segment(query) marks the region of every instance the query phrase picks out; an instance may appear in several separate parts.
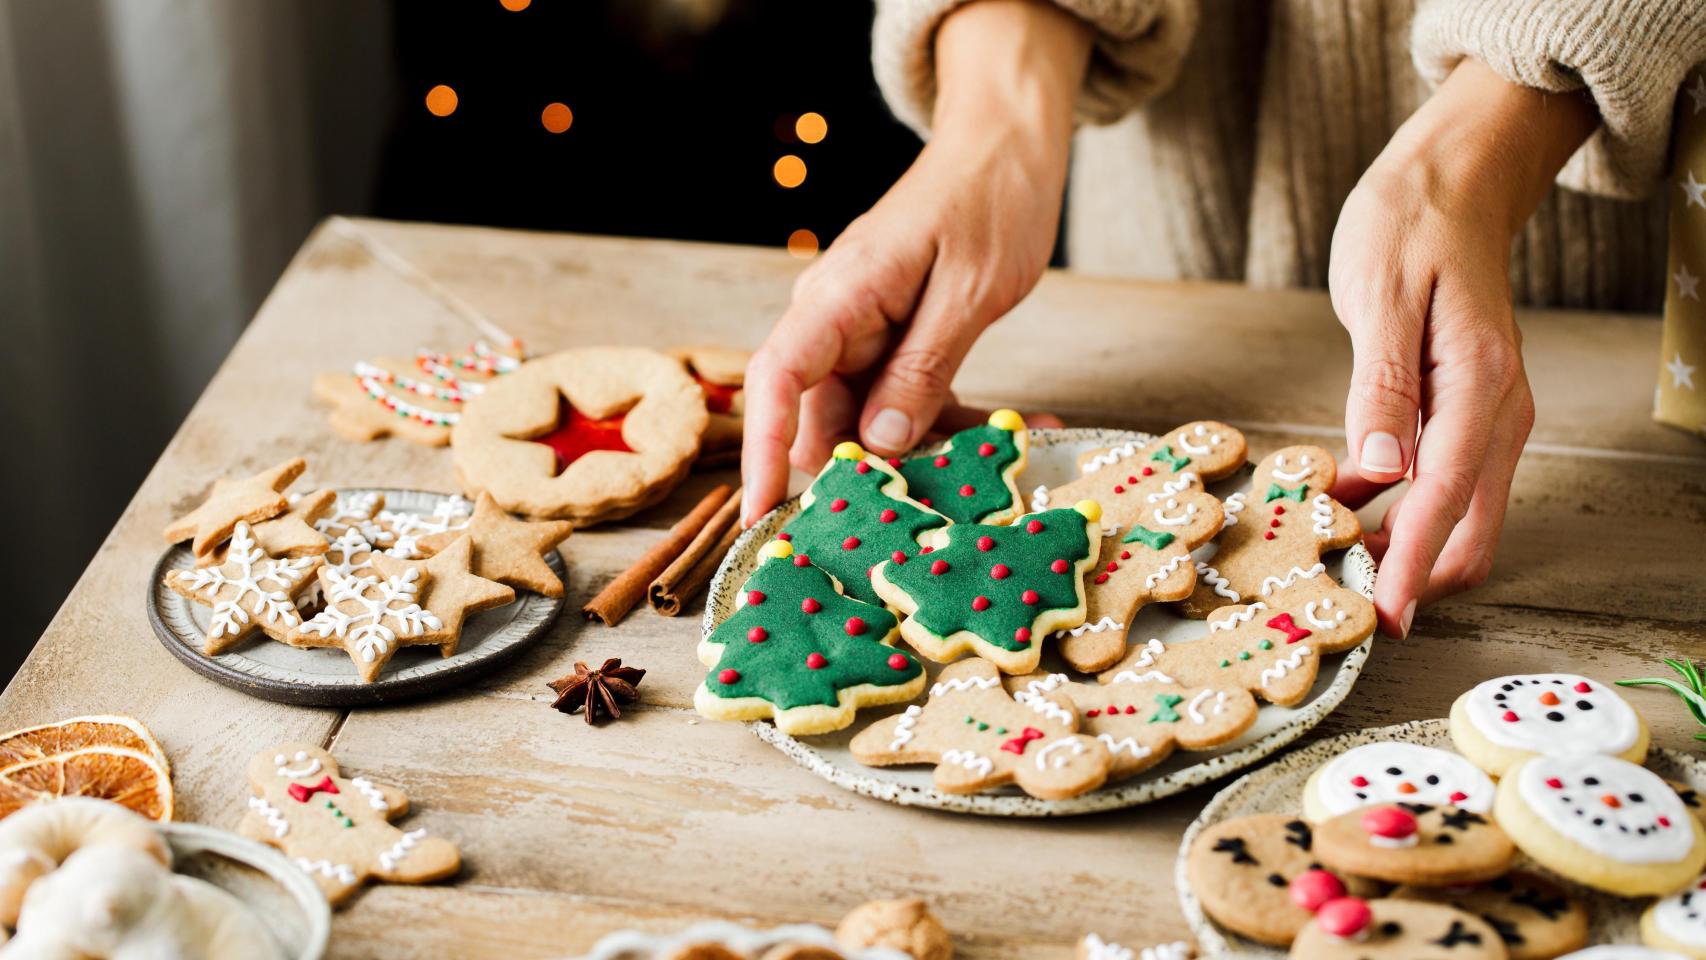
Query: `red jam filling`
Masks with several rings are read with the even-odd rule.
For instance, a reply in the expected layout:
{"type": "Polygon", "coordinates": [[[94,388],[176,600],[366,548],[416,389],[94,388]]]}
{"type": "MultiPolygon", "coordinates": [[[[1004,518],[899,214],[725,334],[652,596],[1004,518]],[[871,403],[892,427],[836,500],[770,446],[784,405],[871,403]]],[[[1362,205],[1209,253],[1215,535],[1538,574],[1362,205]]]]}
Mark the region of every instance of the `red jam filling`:
{"type": "Polygon", "coordinates": [[[577,410],[564,398],[560,398],[557,426],[549,432],[532,440],[551,448],[556,457],[556,473],[561,474],[571,463],[588,453],[601,450],[621,452],[633,452],[623,439],[622,431],[625,414],[601,419],[591,418],[577,410]]]}

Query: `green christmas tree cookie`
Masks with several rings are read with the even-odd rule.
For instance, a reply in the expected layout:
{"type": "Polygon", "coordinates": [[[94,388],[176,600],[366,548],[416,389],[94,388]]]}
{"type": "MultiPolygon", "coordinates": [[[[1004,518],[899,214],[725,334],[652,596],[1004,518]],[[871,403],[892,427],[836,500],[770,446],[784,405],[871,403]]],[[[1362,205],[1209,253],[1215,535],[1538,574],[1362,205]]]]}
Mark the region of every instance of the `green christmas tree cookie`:
{"type": "Polygon", "coordinates": [[[742,587],[738,609],[699,644],[700,661],[713,668],[694,696],[698,712],[713,719],[740,721],[773,718],[778,728],[791,735],[821,734],[849,726],[860,707],[900,702],[918,697],[926,685],[923,669],[912,657],[892,647],[898,631],[895,615],[883,608],[844,596],[837,583],[784,540],[766,543],[760,566],[742,587]]]}
{"type": "Polygon", "coordinates": [[[991,661],[1007,673],[1029,673],[1039,666],[1041,639],[1051,633],[1083,624],[1086,613],[1084,576],[1096,561],[1101,538],[1099,504],[1086,500],[1069,509],[1056,509],[1022,517],[1009,526],[957,524],[937,532],[921,551],[882,563],[871,578],[880,597],[908,615],[900,627],[902,636],[925,657],[945,663],[968,651],[991,661]]]}
{"type": "Polygon", "coordinates": [[[1023,418],[1011,409],[995,410],[986,424],[954,434],[940,453],[908,459],[898,465],[912,498],[958,523],[1006,524],[1024,510],[1016,479],[1027,463],[1028,433],[1023,418]]]}
{"type": "Polygon", "coordinates": [[[865,452],[856,442],[838,444],[833,456],[801,498],[802,511],[785,526],[780,538],[791,542],[797,552],[809,556],[813,564],[834,576],[848,596],[872,604],[882,602],[869,581],[872,567],[900,553],[916,551],[925,535],[950,523],[949,519],[908,497],[906,480],[890,464],[865,452]]]}

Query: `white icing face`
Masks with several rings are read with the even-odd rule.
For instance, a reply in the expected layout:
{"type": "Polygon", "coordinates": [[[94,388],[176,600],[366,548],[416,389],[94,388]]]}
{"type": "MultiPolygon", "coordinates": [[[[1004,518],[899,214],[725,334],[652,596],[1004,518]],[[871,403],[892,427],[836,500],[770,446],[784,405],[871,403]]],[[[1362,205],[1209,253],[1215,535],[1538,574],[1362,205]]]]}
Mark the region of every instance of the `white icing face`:
{"type": "Polygon", "coordinates": [[[1272,476],[1277,480],[1287,483],[1293,483],[1313,476],[1314,470],[1311,462],[1312,458],[1307,455],[1299,455],[1294,462],[1288,462],[1288,458],[1282,454],[1276,457],[1272,472],[1272,476]]]}
{"type": "Polygon", "coordinates": [[[299,779],[313,776],[319,773],[322,768],[318,759],[311,757],[306,751],[297,751],[292,758],[288,758],[282,753],[276,755],[274,759],[277,766],[277,774],[281,777],[292,779],[299,779]],[[298,765],[294,767],[289,765],[292,761],[298,765]]]}
{"type": "Polygon", "coordinates": [[[1498,746],[1544,754],[1619,754],[1631,748],[1639,737],[1639,721],[1632,707],[1601,683],[1572,674],[1534,674],[1502,677],[1479,684],[1470,693],[1466,706],[1469,720],[1482,736],[1498,746]]]}
{"type": "Polygon", "coordinates": [[[1358,746],[1329,762],[1317,783],[1318,797],[1331,815],[1339,815],[1371,804],[1402,802],[1455,806],[1481,815],[1491,810],[1496,788],[1488,776],[1459,754],[1415,744],[1389,741],[1358,746]]]}
{"type": "Polygon", "coordinates": [[[1608,945],[1593,947],[1567,955],[1558,960],[1689,960],[1685,957],[1668,951],[1662,951],[1640,946],[1608,945]]]}
{"type": "Polygon", "coordinates": [[[1706,876],[1702,876],[1690,889],[1660,900],[1654,907],[1653,920],[1658,929],[1671,940],[1692,948],[1706,947],[1706,876]]]}
{"type": "Polygon", "coordinates": [[[1540,757],[1524,764],[1516,776],[1519,795],[1544,823],[1576,844],[1616,862],[1634,864],[1679,862],[1687,855],[1695,841],[1689,811],[1673,790],[1656,774],[1619,758],[1600,755],[1576,755],[1564,757],[1540,757]]]}

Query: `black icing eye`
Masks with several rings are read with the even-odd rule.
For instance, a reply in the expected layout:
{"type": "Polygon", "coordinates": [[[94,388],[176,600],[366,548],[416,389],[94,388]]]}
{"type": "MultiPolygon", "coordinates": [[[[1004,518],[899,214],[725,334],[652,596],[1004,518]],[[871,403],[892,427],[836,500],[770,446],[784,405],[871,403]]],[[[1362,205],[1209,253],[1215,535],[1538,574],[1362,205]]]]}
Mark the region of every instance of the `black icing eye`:
{"type": "Polygon", "coordinates": [[[1279,874],[1275,873],[1269,875],[1267,880],[1272,886],[1284,888],[1288,886],[1288,881],[1279,874]]]}
{"type": "Polygon", "coordinates": [[[1389,767],[1384,771],[1389,775],[1394,777],[1401,776],[1403,773],[1402,769],[1398,767],[1389,767]]]}
{"type": "Polygon", "coordinates": [[[1437,786],[1440,782],[1440,778],[1436,775],[1429,775],[1426,779],[1426,783],[1431,786],[1437,786]]]}
{"type": "Polygon", "coordinates": [[[1388,921],[1381,925],[1380,930],[1381,934],[1387,937],[1398,937],[1402,932],[1402,926],[1396,922],[1388,921]]]}
{"type": "Polygon", "coordinates": [[[1598,786],[1600,782],[1598,778],[1590,776],[1583,779],[1583,784],[1587,786],[1598,786]]]}
{"type": "Polygon", "coordinates": [[[1591,822],[1593,826],[1598,827],[1603,826],[1605,822],[1603,818],[1595,817],[1591,822]]]}
{"type": "Polygon", "coordinates": [[[1505,701],[1507,698],[1507,694],[1500,692],[1502,693],[1496,693],[1493,698],[1497,701],[1505,701]]]}
{"type": "Polygon", "coordinates": [[[1644,803],[1644,796],[1639,793],[1629,793],[1627,796],[1628,800],[1633,803],[1644,803]]]}
{"type": "Polygon", "coordinates": [[[1576,706],[1579,710],[1588,711],[1594,709],[1594,705],[1588,701],[1584,700],[1580,700],[1576,702],[1576,706]]]}
{"type": "Polygon", "coordinates": [[[1565,718],[1563,713],[1556,711],[1548,711],[1545,715],[1548,720],[1555,722],[1562,722],[1565,718]]]}

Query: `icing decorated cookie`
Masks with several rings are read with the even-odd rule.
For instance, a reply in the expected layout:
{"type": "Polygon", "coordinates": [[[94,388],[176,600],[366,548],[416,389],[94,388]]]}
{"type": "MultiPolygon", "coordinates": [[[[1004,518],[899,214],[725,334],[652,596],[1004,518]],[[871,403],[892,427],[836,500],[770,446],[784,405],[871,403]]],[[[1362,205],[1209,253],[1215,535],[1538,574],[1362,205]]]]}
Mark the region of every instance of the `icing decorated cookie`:
{"type": "Polygon", "coordinates": [[[752,355],[749,351],[717,346],[697,345],[670,349],[668,354],[682,364],[688,373],[700,386],[704,394],[708,419],[697,464],[701,467],[720,466],[737,462],[743,435],[744,391],[745,372],[752,355]]]}
{"type": "Polygon", "coordinates": [[[1103,940],[1098,934],[1092,933],[1084,937],[1077,949],[1076,960],[1189,960],[1194,955],[1189,945],[1182,941],[1156,945],[1137,949],[1126,948],[1116,943],[1103,940]]]}
{"type": "Polygon", "coordinates": [[[1157,640],[1132,648],[1122,661],[1097,676],[1104,685],[1153,671],[1175,683],[1194,687],[1241,688],[1280,706],[1293,706],[1305,700],[1318,674],[1322,657],[1352,649],[1370,636],[1376,625],[1373,605],[1359,593],[1339,586],[1325,575],[1303,579],[1251,605],[1220,610],[1208,622],[1208,635],[1194,641],[1167,645],[1157,640]]]}
{"type": "Polygon", "coordinates": [[[1516,850],[1507,834],[1486,816],[1455,807],[1404,802],[1362,808],[1326,819],[1316,827],[1316,849],[1321,862],[1330,868],[1361,877],[1393,883],[1427,886],[1465,885],[1494,879],[1508,871],[1516,850]]]}
{"type": "Polygon", "coordinates": [[[282,493],[306,468],[306,462],[298,456],[260,473],[240,480],[216,479],[209,497],[192,511],[168,525],[164,532],[165,542],[174,544],[189,539],[196,557],[205,557],[231,535],[239,522],[246,522],[252,525],[285,513],[289,508],[289,499],[282,493]]]}
{"type": "Polygon", "coordinates": [[[1177,750],[1207,750],[1233,739],[1254,725],[1259,706],[1245,690],[1183,687],[1154,677],[1107,685],[1072,682],[1065,674],[1040,672],[1006,679],[1005,685],[1019,702],[1031,702],[1051,692],[1063,691],[1078,709],[1083,732],[1103,742],[1114,758],[1109,780],[1119,780],[1155,766],[1177,750]]]}
{"type": "Polygon", "coordinates": [[[740,589],[736,612],[710,632],[699,645],[699,657],[711,670],[695,695],[695,707],[706,717],[724,720],[773,719],[779,729],[794,736],[823,733],[848,727],[860,707],[908,701],[922,693],[927,679],[918,662],[892,646],[898,636],[897,620],[889,610],[842,595],[840,585],[788,542],[777,540],[764,545],[760,566],[740,589]]]}
{"type": "Polygon", "coordinates": [[[1078,733],[1080,716],[1063,691],[1050,691],[1021,703],[1006,693],[996,666],[982,659],[969,659],[944,667],[929,692],[930,700],[872,724],[853,738],[850,748],[855,759],[869,766],[935,763],[934,782],[937,790],[965,795],[1015,782],[1027,794],[1045,799],[1062,799],[1091,791],[1106,781],[1113,761],[1100,741],[1078,733]]]}
{"type": "Polygon", "coordinates": [[[1644,943],[1659,949],[1672,951],[1697,960],[1706,960],[1706,876],[1702,876],[1687,888],[1657,901],[1643,915],[1641,921],[1641,936],[1644,943]]]}
{"type": "Polygon", "coordinates": [[[1261,943],[1276,946],[1289,945],[1312,915],[1292,899],[1291,884],[1312,869],[1337,885],[1338,894],[1373,895],[1374,885],[1356,878],[1338,877],[1322,871],[1313,851],[1313,828],[1303,820],[1276,814],[1260,814],[1223,821],[1199,832],[1186,856],[1186,881],[1209,917],[1224,928],[1261,943]]]}
{"type": "Polygon", "coordinates": [[[1249,603],[1268,597],[1275,589],[1300,575],[1317,574],[1326,569],[1320,559],[1325,552],[1348,547],[1362,540],[1361,528],[1353,512],[1328,496],[1336,478],[1336,462],[1324,448],[1305,445],[1279,449],[1257,465],[1250,490],[1227,499],[1228,522],[1216,539],[1218,549],[1206,563],[1198,564],[1199,583],[1182,608],[1190,616],[1202,617],[1228,604],[1249,603]]]}
{"type": "Polygon", "coordinates": [[[389,556],[406,560],[418,559],[428,555],[419,542],[427,537],[466,530],[472,519],[475,504],[460,496],[451,496],[437,503],[430,515],[381,508],[374,514],[374,525],[382,532],[381,536],[386,542],[384,553],[389,556]]]}
{"type": "Polygon", "coordinates": [[[1451,711],[1450,729],[1454,744],[1470,759],[1495,776],[1500,776],[1518,763],[1538,754],[1608,754],[1639,764],[1645,758],[1649,743],[1649,731],[1640,716],[1611,686],[1575,674],[1532,674],[1499,677],[1479,684],[1459,697],[1451,711]]]}
{"type": "Polygon", "coordinates": [[[527,362],[519,370],[491,384],[478,403],[467,406],[450,436],[458,479],[469,494],[489,493],[503,509],[533,517],[570,520],[582,526],[626,517],[661,500],[682,480],[698,453],[707,418],[703,391],[677,361],[653,351],[626,346],[571,349],[527,362]]]}
{"type": "Polygon", "coordinates": [[[1482,815],[1491,812],[1496,787],[1488,776],[1463,757],[1441,749],[1397,741],[1384,741],[1355,747],[1322,765],[1312,774],[1305,788],[1305,813],[1312,820],[1319,822],[1369,805],[1400,802],[1456,806],[1482,815]]]}
{"type": "Polygon", "coordinates": [[[332,567],[320,567],[318,573],[325,606],[318,614],[296,626],[284,640],[295,647],[340,647],[349,654],[363,683],[374,682],[399,647],[414,642],[425,642],[422,635],[442,628],[442,621],[419,605],[418,595],[426,579],[418,566],[406,565],[394,576],[378,572],[365,576],[347,575],[332,567]]]}
{"type": "Polygon", "coordinates": [[[1581,903],[1568,897],[1561,887],[1534,874],[1515,871],[1505,876],[1471,887],[1400,887],[1388,895],[1396,899],[1425,901],[1445,904],[1479,917],[1497,931],[1512,960],[1548,960],[1584,946],[1588,939],[1588,911],[1581,903]]]}
{"type": "Polygon", "coordinates": [[[1590,887],[1625,896],[1667,895],[1693,880],[1706,864],[1706,831],[1665,781],[1643,767],[1609,755],[1583,754],[1579,755],[1539,755],[1512,768],[1500,781],[1494,811],[1501,824],[1524,853],[1552,871],[1590,887]]]}
{"type": "Polygon", "coordinates": [[[1180,494],[1236,472],[1244,465],[1247,449],[1243,433],[1218,421],[1198,421],[1186,424],[1148,442],[1133,442],[1106,449],[1087,452],[1078,459],[1079,478],[1054,488],[1038,488],[1032,492],[1030,507],[1034,512],[1091,498],[1104,505],[1104,523],[1126,529],[1132,524],[1169,526],[1157,518],[1158,507],[1164,518],[1190,512],[1190,503],[1177,499],[1180,494]]]}
{"type": "Polygon", "coordinates": [[[1638,946],[1614,945],[1603,945],[1585,949],[1560,958],[1558,960],[1690,960],[1686,956],[1673,952],[1638,946]]]}
{"type": "Polygon", "coordinates": [[[406,579],[410,567],[418,567],[421,573],[418,602],[423,611],[440,624],[434,628],[422,620],[423,631],[408,638],[408,644],[437,645],[445,658],[456,653],[465,619],[473,614],[510,603],[516,598],[513,588],[478,576],[470,572],[472,561],[472,540],[463,536],[425,561],[408,561],[385,555],[375,556],[373,563],[376,575],[389,581],[406,579]]]}
{"type": "Polygon", "coordinates": [[[417,547],[429,555],[435,554],[463,537],[471,541],[472,571],[477,576],[551,597],[562,596],[565,588],[562,581],[545,560],[545,556],[570,536],[574,528],[568,521],[526,521],[513,518],[488,494],[481,494],[476,503],[473,516],[465,527],[421,537],[417,547]]]}
{"type": "Polygon", "coordinates": [[[1023,418],[1014,410],[995,410],[986,424],[955,433],[940,452],[908,459],[897,465],[913,498],[958,523],[1006,524],[1025,510],[1015,479],[1027,463],[1028,433],[1023,418]]]}
{"type": "Polygon", "coordinates": [[[1040,663],[1041,640],[1051,632],[1082,624],[1085,616],[1084,575],[1095,559],[1100,511],[1095,501],[1082,501],[1073,509],[1054,509],[1020,518],[1011,525],[957,524],[935,532],[926,546],[881,562],[872,573],[871,582],[882,599],[907,615],[901,626],[902,636],[924,656],[945,663],[969,652],[989,660],[1008,673],[1028,673],[1040,663]]]}
{"type": "Polygon", "coordinates": [[[460,868],[458,850],[448,841],[428,836],[424,828],[405,831],[389,824],[409,811],[409,799],[398,789],[357,777],[343,778],[332,755],[315,745],[285,744],[259,751],[247,766],[252,795],[238,832],[278,848],[315,879],[332,904],[342,902],[369,879],[398,883],[424,883],[450,876],[460,868]]]}
{"type": "Polygon", "coordinates": [[[797,551],[812,557],[814,563],[837,579],[848,596],[871,604],[882,602],[872,582],[872,570],[880,563],[895,556],[915,554],[926,535],[951,521],[910,498],[906,481],[892,465],[865,452],[856,442],[844,442],[835,447],[833,455],[801,497],[801,511],[785,526],[781,537],[793,543],[797,551]]]}
{"type": "Polygon", "coordinates": [[[1449,906],[1410,900],[1384,899],[1365,901],[1347,896],[1322,904],[1313,922],[1304,925],[1292,945],[1290,956],[1294,960],[1507,960],[1509,955],[1496,931],[1484,919],[1449,906]]]}
{"type": "Polygon", "coordinates": [[[312,384],[315,397],[332,407],[327,422],[342,436],[362,443],[391,435],[428,446],[442,446],[450,441],[451,428],[460,421],[463,405],[482,395],[488,381],[519,368],[524,353],[516,340],[500,349],[479,341],[462,354],[453,356],[421,348],[414,361],[392,357],[358,361],[348,371],[321,374],[312,384]]]}
{"type": "Polygon", "coordinates": [[[164,583],[182,597],[210,607],[211,614],[202,652],[212,657],[237,645],[257,628],[280,642],[301,623],[301,613],[294,599],[323,562],[320,556],[285,558],[270,556],[257,545],[248,524],[239,520],[233,531],[224,564],[167,572],[164,583]]]}

